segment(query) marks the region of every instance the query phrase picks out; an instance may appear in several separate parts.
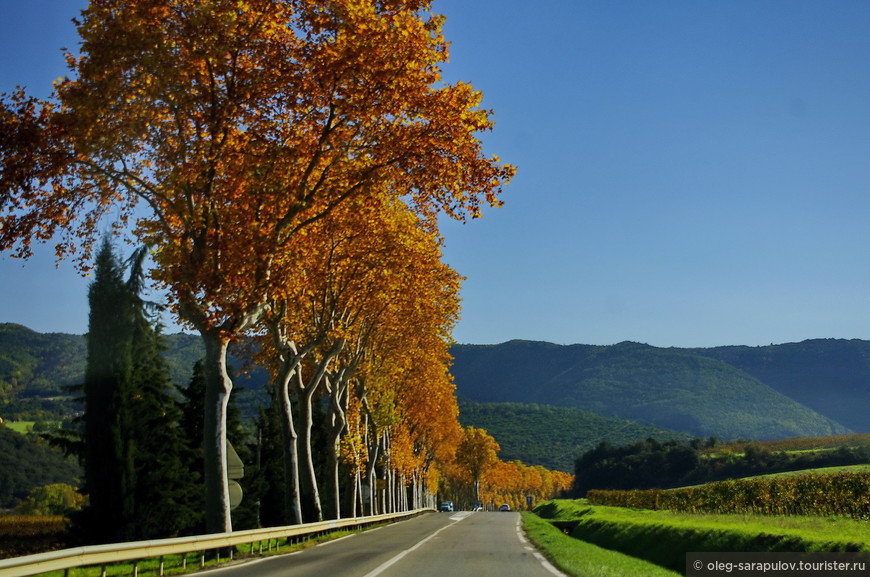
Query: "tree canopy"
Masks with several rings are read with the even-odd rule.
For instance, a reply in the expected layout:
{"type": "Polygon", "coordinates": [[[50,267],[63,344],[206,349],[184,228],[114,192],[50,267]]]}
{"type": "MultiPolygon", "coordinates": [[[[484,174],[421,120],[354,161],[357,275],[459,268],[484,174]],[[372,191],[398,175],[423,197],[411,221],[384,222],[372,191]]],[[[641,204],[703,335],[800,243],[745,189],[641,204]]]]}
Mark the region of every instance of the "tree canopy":
{"type": "Polygon", "coordinates": [[[493,127],[489,111],[480,108],[482,95],[466,83],[442,83],[440,66],[448,58],[448,45],[441,32],[444,18],[431,12],[428,1],[292,0],[147,0],[92,0],[76,23],[82,40],[80,54],[66,56],[71,75],[56,83],[53,96],[42,102],[19,90],[0,99],[0,200],[0,248],[27,257],[33,241],[59,237],[57,256],[73,254],[84,264],[105,220],[151,248],[153,280],[165,288],[177,317],[202,333],[206,348],[204,444],[207,524],[210,531],[230,530],[226,473],[226,406],[233,386],[225,367],[228,342],[255,328],[286,290],[288,272],[305,252],[310,227],[330,218],[346,201],[371,202],[382,208],[400,202],[418,218],[415,226],[436,236],[438,215],[462,219],[480,216],[483,205],[500,205],[498,195],[515,170],[483,152],[479,134],[493,127]]]}

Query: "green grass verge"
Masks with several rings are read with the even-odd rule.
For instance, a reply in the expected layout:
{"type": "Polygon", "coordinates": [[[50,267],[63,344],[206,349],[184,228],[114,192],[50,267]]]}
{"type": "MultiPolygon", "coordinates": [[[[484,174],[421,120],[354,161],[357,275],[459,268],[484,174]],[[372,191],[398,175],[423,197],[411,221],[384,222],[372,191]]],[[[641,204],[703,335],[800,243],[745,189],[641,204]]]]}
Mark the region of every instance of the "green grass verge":
{"type": "Polygon", "coordinates": [[[553,564],[565,573],[573,577],[623,577],[629,575],[635,575],[647,577],[670,577],[681,574],[663,568],[646,561],[617,552],[601,548],[566,535],[547,521],[530,512],[522,512],[524,530],[531,541],[553,564]]]}
{"type": "Polygon", "coordinates": [[[694,551],[728,552],[805,552],[828,551],[870,551],[870,532],[866,521],[835,518],[803,517],[772,517],[753,515],[676,514],[666,511],[639,510],[610,507],[590,506],[582,501],[551,501],[536,508],[535,512],[547,519],[577,522],[571,536],[587,542],[643,559],[677,571],[683,571],[685,567],[685,553],[694,551]]]}

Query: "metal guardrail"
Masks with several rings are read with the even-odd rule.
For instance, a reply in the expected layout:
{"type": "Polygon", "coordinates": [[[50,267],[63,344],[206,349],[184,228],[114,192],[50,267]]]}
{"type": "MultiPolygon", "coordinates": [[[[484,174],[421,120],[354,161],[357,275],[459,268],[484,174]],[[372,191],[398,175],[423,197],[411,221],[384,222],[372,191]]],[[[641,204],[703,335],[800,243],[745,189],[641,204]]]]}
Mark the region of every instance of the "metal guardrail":
{"type": "Polygon", "coordinates": [[[298,537],[353,527],[357,528],[387,521],[395,521],[435,510],[426,508],[408,512],[328,521],[298,525],[187,537],[80,547],[33,555],[0,560],[0,577],[25,577],[47,572],[89,566],[101,566],[120,562],[141,560],[171,555],[206,551],[276,539],[298,537]]]}

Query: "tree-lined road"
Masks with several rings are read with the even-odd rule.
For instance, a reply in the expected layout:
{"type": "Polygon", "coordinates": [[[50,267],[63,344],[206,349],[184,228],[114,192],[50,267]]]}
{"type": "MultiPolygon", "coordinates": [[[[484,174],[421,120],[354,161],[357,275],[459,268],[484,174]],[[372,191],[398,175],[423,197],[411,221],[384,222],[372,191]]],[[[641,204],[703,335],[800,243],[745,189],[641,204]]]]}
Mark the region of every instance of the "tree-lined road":
{"type": "Polygon", "coordinates": [[[454,577],[551,577],[562,574],[547,564],[525,539],[520,528],[520,517],[515,512],[430,514],[328,543],[293,554],[250,562],[217,570],[222,577],[440,577],[447,575],[454,577]]]}

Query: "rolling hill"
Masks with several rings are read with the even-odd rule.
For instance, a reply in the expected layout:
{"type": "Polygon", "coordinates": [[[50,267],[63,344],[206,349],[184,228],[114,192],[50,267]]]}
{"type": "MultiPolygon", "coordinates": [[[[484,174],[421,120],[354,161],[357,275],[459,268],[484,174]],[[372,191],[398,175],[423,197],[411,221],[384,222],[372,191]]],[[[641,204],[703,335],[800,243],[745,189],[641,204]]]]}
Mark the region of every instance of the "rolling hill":
{"type": "MultiPolygon", "coordinates": [[[[455,358],[453,370],[459,396],[478,402],[532,403],[580,408],[603,416],[616,417],[702,436],[767,439],[801,436],[805,437],[844,434],[850,430],[828,416],[812,410],[743,370],[723,360],[687,349],[665,349],[629,342],[608,346],[574,345],[567,346],[531,341],[512,341],[498,345],[455,345],[451,350],[455,358]]],[[[788,367],[779,368],[784,374],[788,367]]]]}
{"type": "MultiPolygon", "coordinates": [[[[454,345],[454,372],[459,398],[482,403],[517,403],[571,407],[605,417],[635,421],[654,430],[665,429],[707,437],[764,439],[808,437],[870,431],[870,342],[828,339],[761,347],[724,347],[705,349],[658,348],[630,342],[609,346],[575,345],[566,346],[533,341],[512,341],[498,345],[454,345]]],[[[68,413],[71,408],[60,399],[69,393],[64,387],[81,381],[85,362],[85,338],[80,335],[38,333],[17,324],[0,324],[0,417],[9,418],[21,413],[68,413]]],[[[175,383],[184,386],[189,379],[194,361],[202,356],[202,343],[197,336],[179,334],[166,336],[166,355],[175,383]]],[[[245,413],[253,415],[257,403],[265,402],[265,376],[261,371],[249,379],[239,379],[239,401],[245,413]]],[[[543,413],[539,409],[527,411],[529,419],[538,411],[543,418],[561,423],[568,422],[563,414],[543,413]]],[[[605,431],[609,425],[601,421],[596,427],[605,431]]],[[[582,423],[588,417],[574,416],[582,423]]]]}
{"type": "MultiPolygon", "coordinates": [[[[69,400],[69,386],[80,384],[83,380],[86,362],[86,340],[84,336],[59,333],[39,333],[18,324],[0,322],[0,419],[56,420],[78,409],[69,400]]],[[[194,363],[204,356],[204,347],[199,336],[180,333],[172,335],[164,335],[164,357],[167,361],[172,380],[177,386],[185,387],[192,376],[194,363]]],[[[265,389],[267,378],[263,371],[255,370],[236,380],[236,402],[246,418],[253,418],[257,413],[257,404],[267,404],[265,389]]],[[[235,367],[242,367],[244,362],[231,355],[230,364],[235,367]]]]}

